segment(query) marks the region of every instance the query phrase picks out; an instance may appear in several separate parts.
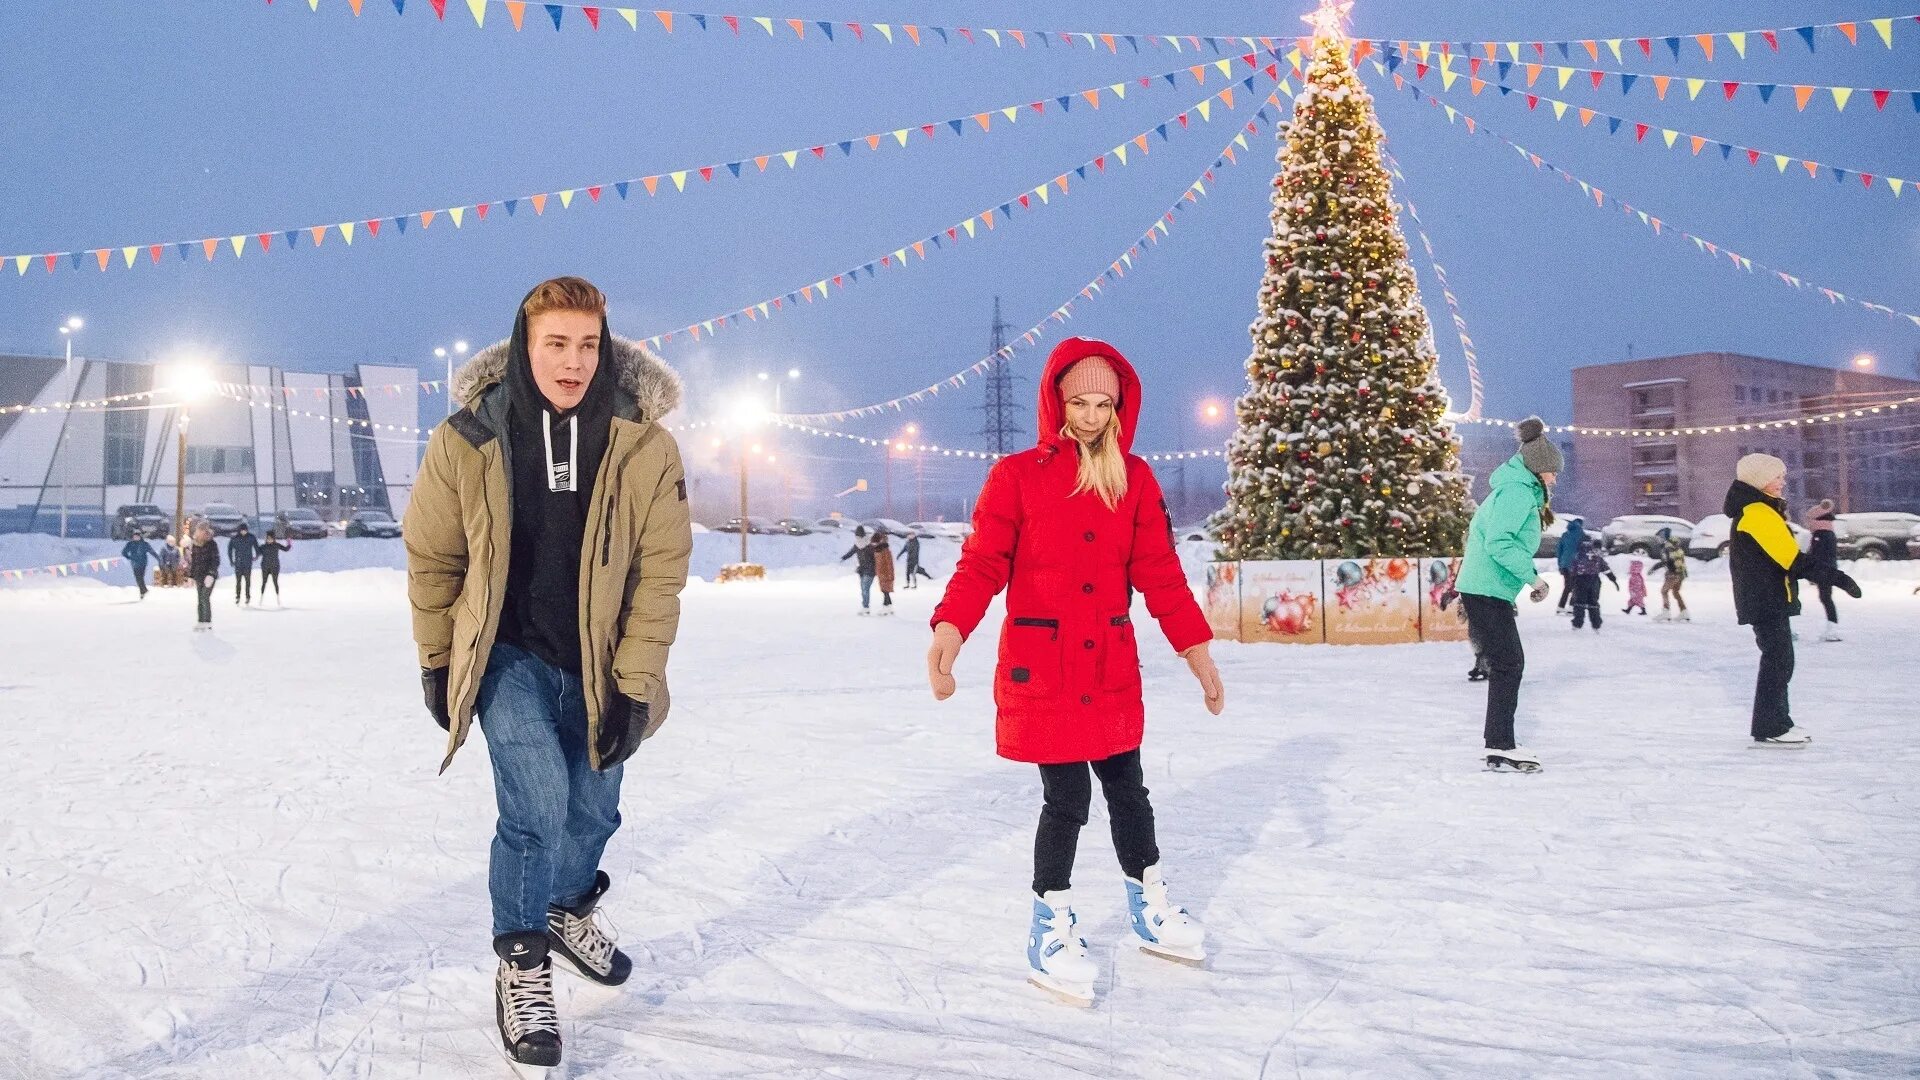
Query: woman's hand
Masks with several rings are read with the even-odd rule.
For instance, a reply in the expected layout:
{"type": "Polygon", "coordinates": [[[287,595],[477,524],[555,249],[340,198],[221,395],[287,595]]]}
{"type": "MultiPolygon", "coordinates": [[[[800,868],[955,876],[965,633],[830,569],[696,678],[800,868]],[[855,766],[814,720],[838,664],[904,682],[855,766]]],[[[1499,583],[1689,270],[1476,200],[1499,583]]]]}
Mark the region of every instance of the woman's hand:
{"type": "Polygon", "coordinates": [[[955,625],[943,621],[935,629],[933,642],[928,654],[928,674],[930,685],[936,700],[943,701],[949,698],[956,692],[957,684],[952,674],[953,668],[964,639],[955,625]]]}
{"type": "Polygon", "coordinates": [[[1218,669],[1210,655],[1210,643],[1202,643],[1191,648],[1182,654],[1190,670],[1201,685],[1206,706],[1212,715],[1220,715],[1224,708],[1224,686],[1218,669]]]}

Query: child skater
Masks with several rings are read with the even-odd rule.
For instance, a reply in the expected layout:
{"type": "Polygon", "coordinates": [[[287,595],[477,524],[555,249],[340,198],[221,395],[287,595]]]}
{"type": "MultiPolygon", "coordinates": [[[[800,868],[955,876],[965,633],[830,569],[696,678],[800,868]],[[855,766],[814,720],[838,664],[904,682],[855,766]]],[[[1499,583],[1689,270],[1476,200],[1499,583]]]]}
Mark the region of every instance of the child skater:
{"type": "Polygon", "coordinates": [[[1629,561],[1627,592],[1627,604],[1622,613],[1633,613],[1637,607],[1639,615],[1647,615],[1646,600],[1646,582],[1643,568],[1639,559],[1635,558],[1629,561]]]}

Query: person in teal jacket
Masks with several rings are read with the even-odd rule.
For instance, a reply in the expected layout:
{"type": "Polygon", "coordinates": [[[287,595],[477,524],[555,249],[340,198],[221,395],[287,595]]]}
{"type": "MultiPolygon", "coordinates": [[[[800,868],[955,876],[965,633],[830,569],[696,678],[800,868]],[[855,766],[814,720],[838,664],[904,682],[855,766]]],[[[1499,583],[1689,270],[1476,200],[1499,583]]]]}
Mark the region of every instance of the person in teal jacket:
{"type": "Polygon", "coordinates": [[[1515,427],[1520,451],[1490,476],[1491,493],[1472,518],[1457,585],[1473,639],[1488,674],[1488,692],[1484,731],[1487,766],[1497,771],[1538,771],[1538,756],[1515,744],[1514,719],[1524,668],[1524,654],[1517,626],[1516,597],[1525,590],[1536,604],[1546,599],[1551,589],[1533,565],[1543,527],[1552,522],[1549,493],[1563,465],[1562,452],[1545,437],[1545,424],[1532,416],[1515,427]]]}

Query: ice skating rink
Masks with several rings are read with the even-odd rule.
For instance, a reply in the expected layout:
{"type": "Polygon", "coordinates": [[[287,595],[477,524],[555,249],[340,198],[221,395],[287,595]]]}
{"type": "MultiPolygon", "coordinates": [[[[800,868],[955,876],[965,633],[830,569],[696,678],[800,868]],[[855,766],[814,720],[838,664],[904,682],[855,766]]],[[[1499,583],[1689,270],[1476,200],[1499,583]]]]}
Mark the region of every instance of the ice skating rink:
{"type": "MultiPolygon", "coordinates": [[[[1807,751],[1750,750],[1746,713],[1757,656],[1748,632],[1732,624],[1723,569],[1696,572],[1690,626],[1612,615],[1599,636],[1523,604],[1530,665],[1519,732],[1547,765],[1537,777],[1482,773],[1477,757],[1482,688],[1465,683],[1465,645],[1356,648],[1218,647],[1229,711],[1213,719],[1177,658],[1148,649],[1146,766],[1173,892],[1210,928],[1211,967],[1193,971],[1126,946],[1124,896],[1099,807],[1082,840],[1075,892],[1102,974],[1092,1010],[1060,1008],[1022,981],[1037,776],[993,756],[990,677],[997,612],[961,660],[961,695],[936,706],[923,684],[925,621],[938,592],[903,593],[899,619],[856,619],[854,579],[843,568],[788,571],[759,586],[689,586],[669,725],[627,766],[623,828],[608,850],[609,911],[637,970],[621,991],[559,977],[569,1077],[1910,1077],[1920,1073],[1920,606],[1917,567],[1862,573],[1867,599],[1844,604],[1845,643],[1802,641],[1794,711],[1816,740],[1807,751]]],[[[443,738],[422,709],[400,571],[372,568],[286,575],[286,610],[237,610],[223,579],[211,635],[191,634],[193,595],[68,582],[0,589],[0,973],[0,1078],[508,1077],[493,1030],[485,875],[493,796],[480,735],[437,777],[443,738]]]]}

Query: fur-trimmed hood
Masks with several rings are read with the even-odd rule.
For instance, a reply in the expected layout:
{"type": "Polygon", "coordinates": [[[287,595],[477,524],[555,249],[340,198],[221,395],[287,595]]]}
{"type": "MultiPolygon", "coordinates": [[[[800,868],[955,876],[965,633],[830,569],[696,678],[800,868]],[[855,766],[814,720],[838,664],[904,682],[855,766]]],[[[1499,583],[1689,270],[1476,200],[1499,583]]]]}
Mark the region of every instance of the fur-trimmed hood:
{"type": "MultiPolygon", "coordinates": [[[[632,402],[641,418],[657,423],[681,404],[683,393],[682,381],[678,375],[642,343],[614,335],[611,349],[619,392],[632,402]]],[[[455,400],[465,407],[474,408],[487,391],[502,382],[506,374],[510,342],[504,339],[482,350],[455,373],[453,385],[455,400]]]]}

